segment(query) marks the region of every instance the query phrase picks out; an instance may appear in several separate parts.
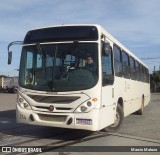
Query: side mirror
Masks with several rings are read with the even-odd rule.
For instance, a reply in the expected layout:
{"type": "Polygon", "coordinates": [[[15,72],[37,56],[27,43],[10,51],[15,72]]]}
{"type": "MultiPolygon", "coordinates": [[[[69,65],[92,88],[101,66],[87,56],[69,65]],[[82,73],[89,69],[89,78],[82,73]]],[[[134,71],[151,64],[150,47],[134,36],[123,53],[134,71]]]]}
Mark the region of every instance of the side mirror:
{"type": "Polygon", "coordinates": [[[8,65],[11,64],[12,60],[12,51],[9,51],[8,54],[8,65]]]}
{"type": "Polygon", "coordinates": [[[24,43],[21,41],[15,41],[11,42],[8,46],[8,65],[11,64],[12,60],[12,51],[10,51],[10,47],[13,45],[18,44],[22,45],[24,43]]]}
{"type": "Polygon", "coordinates": [[[102,54],[105,56],[109,56],[111,53],[111,47],[109,43],[103,43],[102,50],[102,54]]]}

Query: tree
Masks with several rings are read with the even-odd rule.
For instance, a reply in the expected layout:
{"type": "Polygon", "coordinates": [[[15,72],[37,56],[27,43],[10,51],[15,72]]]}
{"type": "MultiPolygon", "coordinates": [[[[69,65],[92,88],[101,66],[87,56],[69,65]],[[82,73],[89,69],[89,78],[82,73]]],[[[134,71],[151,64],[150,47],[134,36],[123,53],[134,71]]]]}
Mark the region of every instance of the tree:
{"type": "Polygon", "coordinates": [[[156,84],[160,81],[160,72],[154,72],[153,74],[154,80],[156,84]]]}
{"type": "Polygon", "coordinates": [[[160,71],[155,71],[155,73],[154,71],[152,75],[151,73],[150,79],[152,87],[154,83],[155,86],[154,91],[156,91],[157,90],[158,82],[160,82],[160,71]]]}

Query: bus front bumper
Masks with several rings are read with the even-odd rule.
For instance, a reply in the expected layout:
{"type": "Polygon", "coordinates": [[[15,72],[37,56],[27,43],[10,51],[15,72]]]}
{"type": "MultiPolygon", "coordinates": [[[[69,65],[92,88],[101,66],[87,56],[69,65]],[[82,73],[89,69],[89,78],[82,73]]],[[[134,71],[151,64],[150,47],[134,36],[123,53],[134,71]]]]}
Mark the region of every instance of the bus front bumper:
{"type": "Polygon", "coordinates": [[[36,111],[24,109],[22,108],[17,104],[16,106],[17,110],[16,111],[16,115],[17,123],[23,123],[28,124],[45,126],[58,127],[64,128],[79,129],[94,131],[100,130],[99,129],[99,122],[98,124],[99,110],[97,109],[93,109],[89,112],[85,113],[55,113],[49,112],[51,113],[45,112],[36,111]]]}

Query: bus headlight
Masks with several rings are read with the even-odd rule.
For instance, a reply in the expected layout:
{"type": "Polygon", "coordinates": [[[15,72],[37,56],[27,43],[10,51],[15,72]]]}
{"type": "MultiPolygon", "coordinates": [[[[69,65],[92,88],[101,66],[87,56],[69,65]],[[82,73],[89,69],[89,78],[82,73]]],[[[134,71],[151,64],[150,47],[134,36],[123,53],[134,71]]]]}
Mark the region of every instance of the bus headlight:
{"type": "Polygon", "coordinates": [[[21,103],[19,103],[19,105],[21,108],[31,110],[31,108],[29,104],[25,102],[21,103]]]}
{"type": "Polygon", "coordinates": [[[89,100],[87,103],[88,108],[89,107],[93,106],[92,105],[92,104],[89,100]]]}
{"type": "Polygon", "coordinates": [[[83,106],[80,107],[81,111],[82,112],[86,112],[87,111],[87,107],[83,106]]]}
{"type": "Polygon", "coordinates": [[[18,104],[21,108],[31,110],[31,108],[29,104],[19,95],[17,95],[17,102],[18,104]]]}
{"type": "Polygon", "coordinates": [[[20,103],[21,103],[25,100],[23,98],[19,98],[18,101],[20,103]]]}
{"type": "Polygon", "coordinates": [[[83,112],[87,112],[91,111],[94,107],[94,104],[90,101],[86,101],[88,102],[85,102],[78,107],[75,111],[75,112],[79,112],[79,113],[83,112]]]}

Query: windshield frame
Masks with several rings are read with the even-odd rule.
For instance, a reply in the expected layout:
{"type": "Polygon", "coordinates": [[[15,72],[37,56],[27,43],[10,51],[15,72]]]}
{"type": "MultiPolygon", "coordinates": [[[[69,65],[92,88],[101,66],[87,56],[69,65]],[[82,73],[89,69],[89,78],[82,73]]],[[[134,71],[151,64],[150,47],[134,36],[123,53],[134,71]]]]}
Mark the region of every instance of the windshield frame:
{"type": "MultiPolygon", "coordinates": [[[[96,41],[80,41],[79,40],[78,45],[84,44],[88,45],[86,44],[91,44],[96,45],[97,58],[96,62],[97,60],[97,78],[95,83],[90,87],[85,88],[81,89],[62,90],[53,89],[55,87],[53,86],[52,85],[52,89],[44,89],[45,90],[41,89],[35,88],[22,84],[22,77],[24,73],[24,55],[23,57],[24,53],[24,48],[29,47],[35,46],[37,45],[36,43],[32,44],[27,44],[23,45],[22,50],[21,57],[20,66],[19,79],[19,83],[20,87],[22,87],[28,89],[42,91],[57,92],[61,92],[76,91],[80,91],[90,89],[96,86],[99,80],[99,43],[96,41]]],[[[68,45],[71,44],[72,46],[73,42],[69,41],[67,42],[54,42],[40,43],[38,44],[42,47],[44,45],[56,45],[56,46],[68,44],[68,45]]],[[[53,80],[54,82],[54,77],[52,77],[52,84],[54,83],[53,80]]],[[[54,67],[53,65],[53,69],[54,71],[54,67]]],[[[34,70],[33,72],[35,72],[34,70]]]]}

